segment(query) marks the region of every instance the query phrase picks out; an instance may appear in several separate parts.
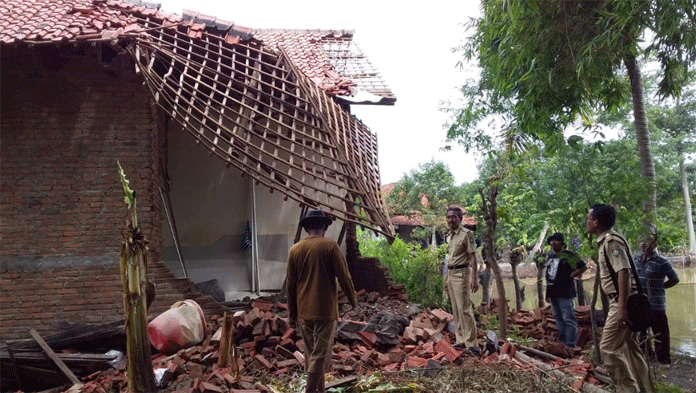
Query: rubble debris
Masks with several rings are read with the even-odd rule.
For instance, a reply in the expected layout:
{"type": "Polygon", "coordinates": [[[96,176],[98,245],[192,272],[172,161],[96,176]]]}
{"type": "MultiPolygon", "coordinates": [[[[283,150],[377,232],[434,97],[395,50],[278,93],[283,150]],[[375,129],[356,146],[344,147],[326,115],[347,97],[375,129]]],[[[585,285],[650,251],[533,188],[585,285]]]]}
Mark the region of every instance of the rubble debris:
{"type": "MultiPolygon", "coordinates": [[[[575,359],[575,364],[561,358],[554,352],[557,329],[549,307],[530,311],[511,312],[511,322],[524,334],[536,334],[540,338],[528,347],[513,346],[511,342],[499,343],[495,332],[478,331],[483,355],[477,356],[452,346],[454,334],[447,329],[453,316],[442,309],[428,310],[406,303],[397,292],[404,287],[392,287],[388,295],[359,291],[360,308],[342,312],[333,349],[333,386],[351,386],[363,376],[372,375],[376,370],[385,373],[403,372],[424,376],[436,375],[449,365],[461,365],[473,359],[489,364],[504,361],[516,362],[518,368],[541,367],[536,363],[527,361],[521,351],[533,347],[538,352],[543,352],[548,360],[555,362],[553,368],[563,365],[559,372],[565,375],[574,375],[573,385],[580,379],[582,385],[601,385],[592,366],[575,359]]],[[[257,299],[249,302],[250,307],[222,316],[214,315],[205,320],[206,339],[190,348],[178,350],[175,354],[157,353],[152,356],[153,369],[157,370],[161,392],[269,392],[260,382],[269,377],[276,378],[301,374],[304,366],[303,340],[288,324],[286,306],[273,300],[257,299]],[[221,361],[221,356],[230,355],[222,348],[224,330],[232,341],[231,346],[237,353],[221,361]]],[[[118,367],[80,375],[84,381],[83,392],[122,391],[126,385],[126,366],[122,362],[118,367]]],[[[577,307],[578,321],[584,329],[589,319],[589,308],[577,307]]],[[[479,326],[483,327],[488,316],[480,315],[479,326]]],[[[589,347],[590,333],[583,345],[589,347]]],[[[490,303],[494,311],[496,299],[490,303]]],[[[338,303],[346,311],[345,302],[338,303]]]]}
{"type": "MultiPolygon", "coordinates": [[[[592,370],[592,365],[586,365],[590,368],[584,372],[582,377],[578,379],[550,365],[527,356],[519,352],[514,353],[515,358],[523,362],[534,365],[546,372],[566,383],[571,385],[572,390],[591,393],[607,393],[609,392],[597,386],[598,382],[599,381],[586,372],[592,370]]],[[[578,367],[585,367],[584,363],[578,367]]]]}
{"type": "Polygon", "coordinates": [[[196,283],[194,287],[200,292],[205,295],[211,296],[211,298],[219,303],[225,303],[225,293],[221,288],[217,279],[213,279],[207,281],[196,283]]]}

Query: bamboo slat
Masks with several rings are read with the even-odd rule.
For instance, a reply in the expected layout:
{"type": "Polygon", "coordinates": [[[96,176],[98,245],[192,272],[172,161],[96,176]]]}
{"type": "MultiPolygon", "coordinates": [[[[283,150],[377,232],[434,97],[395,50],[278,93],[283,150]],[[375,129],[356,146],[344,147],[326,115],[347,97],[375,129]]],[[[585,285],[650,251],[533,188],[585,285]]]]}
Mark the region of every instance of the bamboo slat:
{"type": "MultiPolygon", "coordinates": [[[[376,136],[302,73],[285,53],[278,55],[264,46],[251,41],[232,44],[217,36],[204,32],[200,38],[191,38],[185,25],[180,25],[173,28],[154,29],[151,34],[139,37],[129,51],[159,106],[215,156],[254,178],[257,183],[282,193],[303,205],[325,208],[340,219],[392,236],[393,232],[381,194],[377,161],[376,136]]],[[[349,56],[336,56],[347,70],[349,56]]]]}

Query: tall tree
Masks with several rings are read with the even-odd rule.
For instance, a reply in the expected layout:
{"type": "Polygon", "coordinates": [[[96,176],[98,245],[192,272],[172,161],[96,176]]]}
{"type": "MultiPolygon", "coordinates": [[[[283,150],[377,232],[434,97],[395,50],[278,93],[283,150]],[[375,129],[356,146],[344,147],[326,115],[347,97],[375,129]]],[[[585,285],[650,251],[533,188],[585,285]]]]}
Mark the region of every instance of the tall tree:
{"type": "Polygon", "coordinates": [[[522,134],[532,136],[551,146],[563,144],[563,130],[581,118],[586,125],[592,124],[592,113],[600,109],[612,110],[630,97],[632,101],[638,152],[644,181],[649,189],[643,208],[650,217],[656,210],[655,176],[643,96],[642,80],[638,63],[639,56],[646,51],[655,53],[661,65],[660,94],[677,96],[688,79],[689,68],[696,60],[696,0],[592,0],[578,1],[556,0],[529,0],[523,1],[489,0],[482,2],[482,17],[472,20],[473,36],[461,47],[467,60],[476,59],[481,69],[480,82],[462,89],[468,103],[456,113],[456,120],[448,132],[448,139],[462,143],[485,140],[486,132],[476,127],[491,115],[501,115],[504,122],[501,128],[509,135],[522,134]],[[651,39],[647,48],[640,44],[643,34],[651,39]],[[630,81],[630,89],[625,82],[625,73],[630,81]]]}
{"type": "Polygon", "coordinates": [[[655,124],[656,128],[665,132],[669,137],[670,144],[675,147],[677,154],[680,179],[684,199],[687,234],[689,245],[689,251],[690,255],[696,255],[696,238],[694,232],[693,214],[691,207],[691,196],[686,170],[686,153],[695,151],[696,141],[696,85],[693,89],[689,90],[671,106],[657,105],[649,107],[648,111],[655,124]]]}
{"type": "Polygon", "coordinates": [[[498,221],[497,212],[497,201],[499,178],[494,176],[489,179],[487,196],[482,186],[478,189],[481,200],[481,210],[486,226],[482,254],[486,266],[491,268],[495,276],[499,303],[498,316],[500,324],[499,327],[499,335],[502,340],[505,340],[507,336],[507,312],[508,308],[506,295],[502,276],[502,272],[498,262],[495,240],[496,225],[498,221]]]}
{"type": "MultiPolygon", "coordinates": [[[[428,232],[428,237],[434,237],[436,231],[444,228],[444,218],[447,207],[453,204],[464,206],[463,195],[460,188],[455,183],[454,176],[447,165],[442,162],[432,160],[419,165],[417,169],[412,170],[397,183],[386,198],[389,210],[393,213],[407,215],[418,214],[426,224],[428,232]]],[[[434,243],[430,238],[428,243],[434,243]]]]}

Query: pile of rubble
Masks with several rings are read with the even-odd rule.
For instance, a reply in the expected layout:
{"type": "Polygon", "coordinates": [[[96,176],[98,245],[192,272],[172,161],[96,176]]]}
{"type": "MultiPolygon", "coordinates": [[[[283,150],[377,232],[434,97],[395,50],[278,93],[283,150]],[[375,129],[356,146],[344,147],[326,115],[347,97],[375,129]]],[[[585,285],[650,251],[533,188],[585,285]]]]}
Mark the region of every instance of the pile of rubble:
{"type": "MultiPolygon", "coordinates": [[[[558,342],[558,330],[551,306],[549,305],[540,309],[539,308],[529,311],[523,310],[511,315],[510,321],[519,328],[522,336],[533,338],[537,340],[534,345],[535,348],[557,356],[565,357],[569,357],[564,345],[558,342]]],[[[576,348],[580,349],[581,354],[587,351],[590,347],[592,343],[591,307],[588,305],[575,307],[575,313],[578,324],[578,338],[576,344],[576,348]]],[[[602,328],[600,326],[597,330],[601,333],[602,328]]]]}
{"type": "MultiPolygon", "coordinates": [[[[441,309],[425,310],[406,302],[407,298],[403,286],[392,286],[388,295],[361,291],[356,293],[361,307],[351,311],[344,297],[339,298],[342,318],[339,322],[333,352],[332,382],[327,382],[327,387],[355,384],[360,375],[370,375],[377,371],[385,373],[407,370],[420,375],[432,376],[448,365],[459,365],[472,360],[473,355],[451,345],[454,340],[452,315],[441,309]]],[[[207,318],[206,337],[200,344],[179,351],[173,354],[157,353],[151,356],[159,392],[244,393],[259,393],[272,391],[263,384],[271,379],[281,379],[302,373],[304,361],[302,337],[288,324],[286,305],[272,299],[251,301],[247,310],[240,310],[231,315],[235,351],[228,367],[218,367],[220,344],[224,317],[216,315],[207,318]]],[[[485,363],[508,361],[521,368],[537,367],[508,341],[498,349],[499,341],[493,332],[479,330],[479,341],[484,352],[476,360],[485,363]]],[[[115,367],[82,376],[80,391],[84,393],[124,391],[126,383],[126,365],[123,361],[115,367]]],[[[552,341],[554,331],[548,309],[512,314],[511,321],[531,336],[539,336],[542,353],[552,341]]],[[[570,371],[583,374],[580,380],[573,378],[569,383],[601,383],[590,374],[598,372],[590,365],[576,359],[564,366],[570,371]]],[[[569,362],[547,353],[547,358],[559,364],[569,362]]],[[[579,320],[584,321],[584,309],[578,308],[579,320]]]]}
{"type": "MultiPolygon", "coordinates": [[[[304,363],[302,338],[288,325],[286,304],[256,299],[248,311],[238,311],[232,315],[237,352],[236,367],[217,368],[222,327],[222,316],[213,316],[209,319],[207,337],[201,344],[179,351],[174,355],[154,354],[152,359],[159,387],[166,392],[232,392],[259,393],[271,390],[259,384],[261,377],[275,376],[302,371],[304,363]]],[[[368,375],[378,370],[389,371],[421,368],[436,369],[461,357],[464,352],[451,346],[453,336],[447,328],[452,320],[452,315],[442,310],[427,311],[406,303],[403,286],[393,286],[387,296],[360,291],[356,294],[361,307],[344,313],[338,324],[334,352],[333,372],[339,379],[330,385],[353,383],[357,375],[368,375]]],[[[88,393],[122,389],[125,384],[125,363],[118,368],[92,374],[87,377],[81,392],[88,393]]],[[[347,303],[342,296],[338,301],[342,309],[347,308],[347,303]]]]}

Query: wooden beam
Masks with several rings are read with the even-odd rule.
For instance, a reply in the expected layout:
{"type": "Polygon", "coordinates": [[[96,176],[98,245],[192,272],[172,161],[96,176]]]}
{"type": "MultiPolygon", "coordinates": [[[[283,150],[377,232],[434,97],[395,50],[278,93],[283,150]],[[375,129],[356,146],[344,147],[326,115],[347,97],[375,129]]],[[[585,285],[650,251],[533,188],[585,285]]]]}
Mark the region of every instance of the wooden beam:
{"type": "Polygon", "coordinates": [[[35,329],[31,329],[30,333],[34,339],[41,347],[45,353],[58,367],[68,378],[74,385],[81,385],[82,383],[48,345],[38,333],[35,329]]]}

